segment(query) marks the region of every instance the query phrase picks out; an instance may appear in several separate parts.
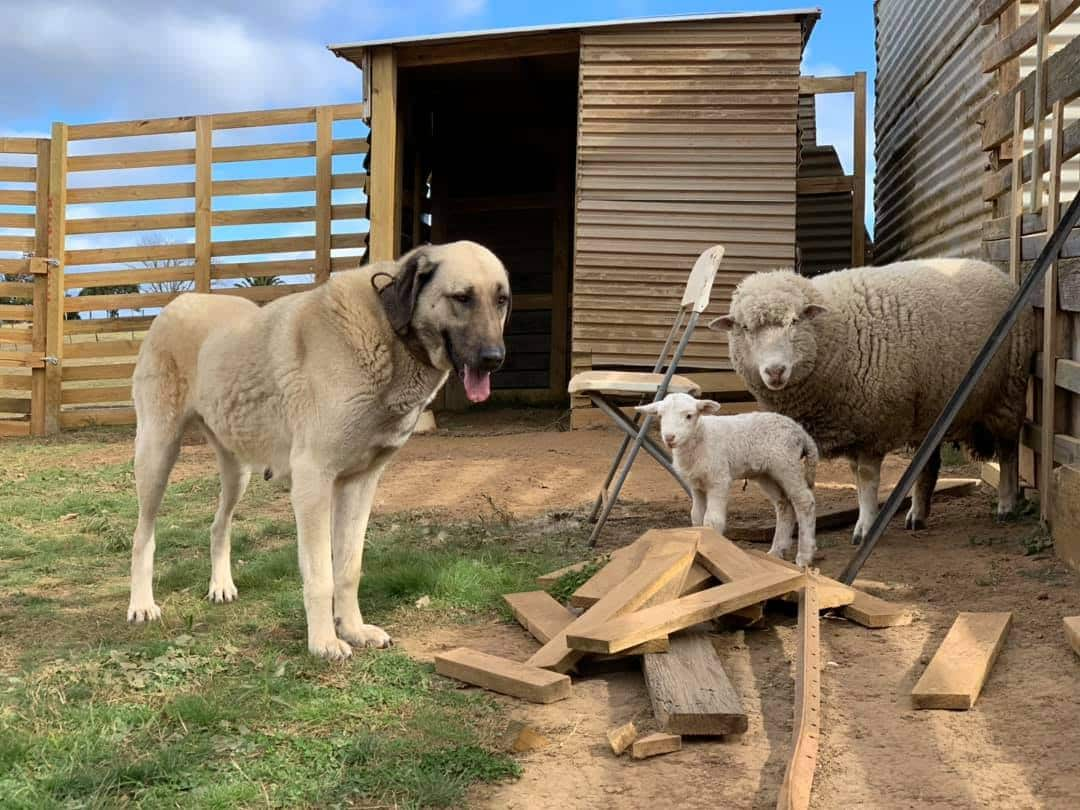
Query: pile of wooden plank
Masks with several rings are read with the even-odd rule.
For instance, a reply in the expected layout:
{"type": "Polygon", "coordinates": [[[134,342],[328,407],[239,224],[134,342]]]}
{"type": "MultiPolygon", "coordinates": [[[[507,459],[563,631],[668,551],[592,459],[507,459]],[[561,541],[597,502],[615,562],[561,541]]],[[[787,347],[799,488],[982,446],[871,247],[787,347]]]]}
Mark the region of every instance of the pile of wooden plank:
{"type": "MultiPolygon", "coordinates": [[[[505,598],[517,620],[542,646],[526,661],[511,661],[463,647],[435,656],[436,672],[476,686],[543,704],[571,696],[570,673],[589,661],[639,657],[655,720],[655,732],[640,735],[632,723],[612,730],[608,740],[615,755],[628,751],[635,760],[681,749],[683,736],[723,736],[747,731],[747,718],[740,699],[725,672],[703,623],[727,616],[745,624],[761,620],[767,600],[799,602],[799,659],[796,665],[796,740],[783,794],[786,806],[797,807],[808,797],[816,753],[819,681],[818,610],[834,609],[866,627],[887,627],[911,622],[908,611],[836,581],[754,550],[746,551],[709,528],[653,530],[618,551],[562,605],[545,591],[509,594],[505,598]]],[[[548,586],[573,567],[540,578],[548,586]]]]}

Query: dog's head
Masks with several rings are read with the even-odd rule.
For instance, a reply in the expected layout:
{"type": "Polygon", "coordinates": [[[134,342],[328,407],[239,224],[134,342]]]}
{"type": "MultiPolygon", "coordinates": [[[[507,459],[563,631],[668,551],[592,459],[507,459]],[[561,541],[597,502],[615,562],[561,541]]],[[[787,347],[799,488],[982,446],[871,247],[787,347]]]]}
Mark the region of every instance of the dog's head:
{"type": "Polygon", "coordinates": [[[483,402],[490,394],[490,374],[500,367],[505,357],[503,330],[510,311],[511,295],[508,274],[501,262],[491,251],[474,242],[461,241],[448,244],[422,246],[411,251],[398,260],[394,280],[380,289],[379,296],[384,310],[394,331],[403,338],[411,335],[426,354],[431,364],[440,370],[457,372],[462,378],[468,398],[473,402],[483,402]]]}

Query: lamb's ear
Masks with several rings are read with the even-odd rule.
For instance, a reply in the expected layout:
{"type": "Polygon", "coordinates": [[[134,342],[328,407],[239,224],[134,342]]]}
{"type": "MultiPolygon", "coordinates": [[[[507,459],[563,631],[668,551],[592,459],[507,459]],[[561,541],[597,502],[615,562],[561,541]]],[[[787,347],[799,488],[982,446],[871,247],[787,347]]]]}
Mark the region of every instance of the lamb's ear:
{"type": "Polygon", "coordinates": [[[378,292],[381,304],[395,333],[402,335],[408,331],[420,292],[438,268],[438,262],[432,260],[428,248],[424,246],[411,251],[400,259],[394,280],[381,288],[378,292]]]}
{"type": "Polygon", "coordinates": [[[829,311],[826,307],[814,304],[810,304],[805,307],[802,313],[801,317],[810,320],[829,311]]]}
{"type": "Polygon", "coordinates": [[[697,404],[697,409],[700,415],[719,415],[723,412],[720,404],[714,401],[708,400],[699,400],[697,404]]]}
{"type": "Polygon", "coordinates": [[[663,406],[663,401],[658,402],[654,402],[644,405],[636,406],[635,409],[639,413],[656,415],[661,413],[663,406]]]}
{"type": "Polygon", "coordinates": [[[735,322],[733,317],[729,314],[714,319],[707,324],[708,329],[715,331],[730,331],[734,326],[735,322]]]}

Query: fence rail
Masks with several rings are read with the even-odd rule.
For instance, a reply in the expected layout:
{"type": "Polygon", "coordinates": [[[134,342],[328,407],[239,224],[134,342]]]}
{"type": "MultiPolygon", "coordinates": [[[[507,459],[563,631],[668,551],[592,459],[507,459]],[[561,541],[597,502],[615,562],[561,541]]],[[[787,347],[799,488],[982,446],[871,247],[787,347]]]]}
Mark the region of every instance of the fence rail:
{"type": "Polygon", "coordinates": [[[142,338],[159,309],[186,291],[240,296],[261,304],[317,285],[337,271],[358,265],[366,255],[368,241],[367,158],[369,135],[362,123],[363,104],[339,105],[75,125],[54,123],[51,138],[0,138],[0,435],[39,435],[88,424],[132,423],[131,377],[142,338]]]}

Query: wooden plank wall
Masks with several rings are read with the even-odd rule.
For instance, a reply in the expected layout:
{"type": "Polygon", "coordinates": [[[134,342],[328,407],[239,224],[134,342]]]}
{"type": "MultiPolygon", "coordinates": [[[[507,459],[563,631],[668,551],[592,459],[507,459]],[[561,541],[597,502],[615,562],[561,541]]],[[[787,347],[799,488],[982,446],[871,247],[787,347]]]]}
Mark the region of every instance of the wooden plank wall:
{"type": "MultiPolygon", "coordinates": [[[[749,273],[794,265],[798,95],[802,34],[799,22],[774,19],[663,24],[632,31],[583,33],[581,49],[572,343],[573,371],[610,367],[651,368],[671,325],[691,267],[702,250],[719,242],[727,248],[713,292],[710,315],[726,312],[734,286],[749,273]]],[[[699,328],[685,355],[682,368],[731,369],[725,335],[699,328]]]]}
{"type": "Polygon", "coordinates": [[[367,138],[334,137],[334,122],[360,119],[362,105],[337,105],[254,112],[54,127],[53,185],[64,192],[53,207],[61,214],[54,230],[61,262],[64,318],[54,318],[62,340],[58,370],[62,385],[60,427],[132,423],[131,374],[142,337],[159,309],[187,290],[244,297],[262,304],[327,280],[332,271],[357,266],[366,245],[366,233],[358,230],[366,215],[366,174],[355,169],[367,149],[367,138]],[[183,179],[176,182],[137,182],[131,171],[165,169],[183,179]],[[271,235],[249,229],[280,224],[301,235],[271,235]],[[244,164],[227,179],[217,179],[226,164],[244,164]],[[306,170],[291,162],[283,169],[273,161],[303,159],[306,170]],[[343,170],[338,156],[360,156],[343,170]],[[352,196],[346,201],[336,200],[339,189],[352,196]],[[290,140],[297,132],[308,133],[301,140],[290,140]],[[121,212],[111,205],[124,202],[121,212]]]}
{"type": "MultiPolygon", "coordinates": [[[[982,141],[997,167],[984,181],[983,193],[997,215],[983,223],[983,254],[1017,279],[1027,273],[1076,189],[1075,166],[1080,150],[1080,128],[1075,101],[1080,94],[1080,3],[1046,0],[1041,6],[1028,3],[1003,3],[981,17],[987,28],[996,30],[998,36],[981,61],[984,70],[1001,74],[1010,64],[1016,68],[1006,73],[998,96],[987,109],[982,141]],[[1038,99],[1035,88],[1041,88],[1045,97],[1038,99]]],[[[1029,389],[1027,421],[1022,437],[1021,479],[1039,489],[1041,518],[1052,522],[1054,487],[1049,484],[1056,464],[1080,465],[1080,228],[1072,232],[1061,255],[1033,300],[1039,325],[1039,352],[1033,363],[1033,381],[1029,389]]]]}

